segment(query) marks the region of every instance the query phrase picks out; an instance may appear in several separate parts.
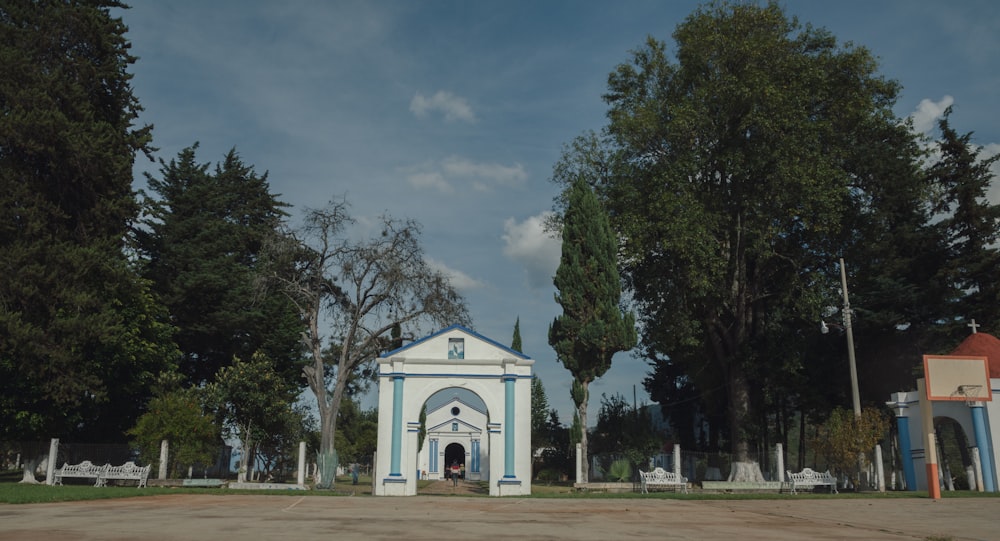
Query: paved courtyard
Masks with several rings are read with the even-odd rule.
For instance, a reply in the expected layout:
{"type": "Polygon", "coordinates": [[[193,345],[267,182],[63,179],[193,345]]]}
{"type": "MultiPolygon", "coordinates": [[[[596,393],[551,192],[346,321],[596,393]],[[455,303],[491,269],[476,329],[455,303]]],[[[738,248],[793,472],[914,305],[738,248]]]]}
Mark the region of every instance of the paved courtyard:
{"type": "Polygon", "coordinates": [[[691,501],[648,499],[545,499],[421,496],[404,498],[342,497],[299,495],[276,496],[182,494],[112,500],[20,505],[0,505],[0,541],[179,540],[238,540],[293,539],[298,540],[361,539],[372,540],[489,539],[605,541],[618,539],[833,540],[923,540],[933,536],[954,541],[1000,539],[1000,498],[924,499],[793,499],[742,501],[691,501]]]}

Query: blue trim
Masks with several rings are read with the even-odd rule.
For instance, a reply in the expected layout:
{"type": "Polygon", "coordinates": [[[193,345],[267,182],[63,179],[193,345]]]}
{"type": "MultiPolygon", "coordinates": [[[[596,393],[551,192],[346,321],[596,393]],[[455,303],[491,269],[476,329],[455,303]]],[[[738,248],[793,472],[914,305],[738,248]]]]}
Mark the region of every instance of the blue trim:
{"type": "MultiPolygon", "coordinates": [[[[406,478],[404,478],[400,476],[401,477],[394,477],[384,478],[383,481],[384,485],[386,483],[394,484],[397,483],[405,483],[407,482],[406,478]]],[[[400,474],[396,474],[394,475],[398,475],[400,474]]],[[[394,474],[389,474],[392,475],[394,474]]]]}
{"type": "Polygon", "coordinates": [[[505,387],[505,416],[503,429],[505,450],[504,463],[505,477],[514,477],[515,469],[515,400],[515,379],[505,377],[504,383],[505,387]]]}
{"type": "Polygon", "coordinates": [[[972,408],[972,418],[977,445],[980,456],[984,488],[985,492],[995,492],[996,490],[992,459],[992,446],[987,434],[984,412],[984,409],[980,402],[972,408]]]}
{"type": "Polygon", "coordinates": [[[470,374],[448,373],[417,374],[405,372],[392,372],[379,374],[380,378],[406,377],[409,378],[453,378],[476,379],[500,379],[508,377],[515,379],[533,379],[532,375],[510,375],[488,374],[470,374]]]}
{"type": "Polygon", "coordinates": [[[905,416],[898,416],[897,421],[898,433],[900,448],[900,453],[903,464],[904,476],[907,490],[912,491],[917,490],[916,483],[916,477],[910,438],[909,422],[909,418],[905,416]]]}
{"type": "Polygon", "coordinates": [[[460,331],[470,336],[485,342],[517,357],[524,359],[531,359],[528,356],[511,348],[477,333],[461,325],[454,324],[430,335],[394,350],[381,355],[382,358],[387,358],[395,355],[399,352],[406,350],[436,337],[454,330],[460,331]]]}

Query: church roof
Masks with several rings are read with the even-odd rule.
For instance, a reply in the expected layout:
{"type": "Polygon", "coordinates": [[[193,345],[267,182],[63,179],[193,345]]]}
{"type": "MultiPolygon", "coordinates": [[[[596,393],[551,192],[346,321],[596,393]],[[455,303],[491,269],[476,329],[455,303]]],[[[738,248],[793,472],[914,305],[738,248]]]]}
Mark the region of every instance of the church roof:
{"type": "Polygon", "coordinates": [[[963,356],[982,356],[987,358],[991,378],[1000,378],[1000,339],[986,333],[978,332],[969,335],[950,355],[963,356]]]}

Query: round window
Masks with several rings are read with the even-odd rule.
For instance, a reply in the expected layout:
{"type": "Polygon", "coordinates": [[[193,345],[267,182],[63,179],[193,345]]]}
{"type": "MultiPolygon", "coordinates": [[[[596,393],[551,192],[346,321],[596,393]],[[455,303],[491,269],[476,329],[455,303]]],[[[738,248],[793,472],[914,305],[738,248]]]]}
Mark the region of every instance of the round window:
{"type": "Polygon", "coordinates": [[[451,413],[456,416],[460,414],[460,408],[456,406],[451,409],[451,413]]]}

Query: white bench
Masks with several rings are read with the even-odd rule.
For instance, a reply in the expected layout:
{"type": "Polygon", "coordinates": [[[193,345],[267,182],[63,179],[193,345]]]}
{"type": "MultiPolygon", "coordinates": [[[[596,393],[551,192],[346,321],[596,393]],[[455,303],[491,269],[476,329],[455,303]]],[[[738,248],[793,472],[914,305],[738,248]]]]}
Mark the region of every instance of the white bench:
{"type": "Polygon", "coordinates": [[[102,486],[102,475],[109,465],[99,466],[95,465],[89,461],[84,461],[79,464],[71,465],[65,462],[62,468],[54,471],[54,484],[63,485],[63,478],[76,478],[93,479],[96,486],[102,486]]]}
{"type": "Polygon", "coordinates": [[[97,486],[107,486],[107,480],[133,480],[137,481],[137,488],[145,487],[151,467],[151,464],[144,467],[137,466],[134,462],[130,461],[120,466],[112,466],[108,465],[99,478],[97,486]]]}
{"type": "Polygon", "coordinates": [[[656,467],[653,471],[647,472],[639,471],[640,477],[641,489],[642,493],[648,493],[648,487],[666,487],[681,488],[685,494],[688,492],[687,487],[687,479],[679,474],[673,472],[669,472],[660,467],[656,467]]]}
{"type": "Polygon", "coordinates": [[[837,479],[828,472],[817,472],[809,468],[805,468],[801,472],[795,473],[785,470],[788,476],[788,480],[791,484],[791,493],[796,494],[799,487],[803,488],[807,487],[811,489],[817,486],[830,486],[830,493],[838,493],[837,488],[837,479]]]}

